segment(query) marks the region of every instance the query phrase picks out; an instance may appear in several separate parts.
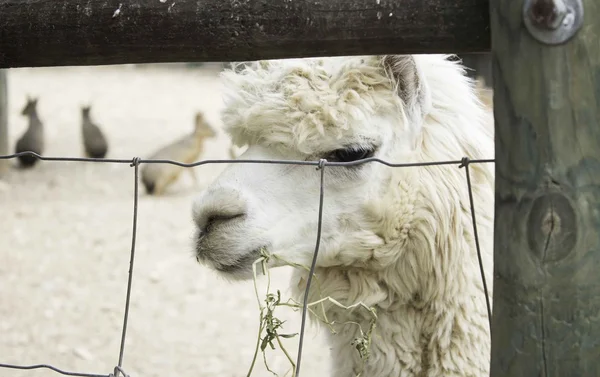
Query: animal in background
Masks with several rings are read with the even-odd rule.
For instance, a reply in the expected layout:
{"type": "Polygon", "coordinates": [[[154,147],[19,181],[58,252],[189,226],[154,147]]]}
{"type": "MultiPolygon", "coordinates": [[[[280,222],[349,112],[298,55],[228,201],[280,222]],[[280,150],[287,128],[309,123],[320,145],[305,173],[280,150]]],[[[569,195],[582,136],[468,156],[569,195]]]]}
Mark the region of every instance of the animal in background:
{"type": "MultiPolygon", "coordinates": [[[[37,109],[38,97],[33,98],[27,95],[27,102],[20,114],[29,118],[29,123],[28,128],[24,133],[17,141],[15,149],[17,153],[29,151],[34,152],[40,155],[43,153],[45,145],[44,138],[44,126],[38,114],[37,109]]],[[[21,167],[25,168],[29,168],[36,164],[39,158],[29,155],[18,156],[21,167]]]]}
{"type": "MultiPolygon", "coordinates": [[[[206,120],[202,113],[198,112],[195,116],[195,126],[193,132],[178,139],[154,152],[149,158],[152,159],[166,159],[184,163],[195,163],[203,151],[204,143],[205,139],[217,137],[217,133],[206,120]]],[[[184,168],[176,165],[159,163],[150,163],[148,164],[143,164],[141,170],[141,179],[147,193],[151,195],[162,195],[170,184],[175,182],[181,173],[183,169],[187,170],[194,181],[197,185],[197,178],[193,168],[184,168]]]]}
{"type": "Polygon", "coordinates": [[[247,149],[247,145],[240,147],[237,146],[233,144],[231,144],[228,150],[229,157],[232,159],[236,159],[247,149]]]}
{"type": "Polygon", "coordinates": [[[106,156],[108,149],[108,143],[105,136],[97,124],[94,123],[91,118],[91,105],[81,107],[82,123],[82,133],[84,148],[84,150],[86,157],[97,158],[103,158],[106,156]]]}

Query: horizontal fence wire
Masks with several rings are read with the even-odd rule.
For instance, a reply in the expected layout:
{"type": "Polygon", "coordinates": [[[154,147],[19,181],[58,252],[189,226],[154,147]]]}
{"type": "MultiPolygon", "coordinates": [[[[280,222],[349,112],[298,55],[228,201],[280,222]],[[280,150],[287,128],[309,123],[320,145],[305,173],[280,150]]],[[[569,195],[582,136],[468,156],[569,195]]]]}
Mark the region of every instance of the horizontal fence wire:
{"type": "Polygon", "coordinates": [[[330,162],[325,159],[321,159],[317,161],[261,159],[211,159],[203,160],[193,163],[183,163],[178,161],[165,159],[144,159],[137,157],[130,159],[122,159],[43,156],[34,152],[27,151],[8,155],[0,155],[0,160],[14,159],[23,156],[32,156],[44,161],[128,164],[134,168],[134,187],[132,235],[130,257],[130,264],[126,292],[124,315],[118,361],[112,373],[106,374],[98,374],[67,371],[48,364],[22,365],[0,363],[0,368],[4,368],[24,370],[43,369],[49,369],[59,374],[69,376],[92,377],[129,377],[122,366],[123,361],[128,320],[135,254],[139,189],[139,164],[169,164],[189,168],[210,164],[233,164],[244,163],[313,166],[320,171],[319,205],[318,210],[317,237],[303,300],[296,367],[294,376],[299,377],[308,305],[308,294],[314,273],[321,239],[324,193],[324,179],[325,167],[347,167],[361,165],[367,163],[379,163],[388,167],[399,168],[452,165],[465,169],[466,180],[476,248],[485,297],[490,329],[492,316],[488,290],[484,272],[478,235],[469,166],[473,164],[488,163],[494,163],[495,159],[471,159],[464,157],[458,160],[439,161],[408,163],[392,163],[375,157],[349,162],[330,162]]]}
{"type": "Polygon", "coordinates": [[[68,376],[91,377],[110,377],[110,375],[104,374],[98,374],[75,372],[71,372],[63,370],[54,366],[45,364],[29,365],[28,366],[22,365],[17,365],[0,363],[0,368],[23,370],[45,369],[49,369],[60,374],[68,376]]]}

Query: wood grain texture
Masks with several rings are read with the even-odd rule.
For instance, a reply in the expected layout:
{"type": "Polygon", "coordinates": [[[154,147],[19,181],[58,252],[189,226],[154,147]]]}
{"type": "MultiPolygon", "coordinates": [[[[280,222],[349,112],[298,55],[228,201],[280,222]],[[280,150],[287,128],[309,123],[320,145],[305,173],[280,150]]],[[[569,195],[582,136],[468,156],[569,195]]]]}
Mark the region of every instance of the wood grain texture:
{"type": "Polygon", "coordinates": [[[76,65],[209,61],[241,61],[276,58],[394,53],[469,52],[490,51],[488,0],[401,0],[167,0],[163,2],[156,0],[0,0],[0,67],[76,65]]]}
{"type": "Polygon", "coordinates": [[[495,264],[491,377],[534,376],[558,376],[600,377],[600,44],[597,39],[600,34],[600,3],[595,0],[583,0],[585,10],[584,25],[575,37],[563,45],[553,46],[542,45],[529,35],[522,22],[523,1],[491,0],[492,53],[496,131],[496,189],[495,264]]]}

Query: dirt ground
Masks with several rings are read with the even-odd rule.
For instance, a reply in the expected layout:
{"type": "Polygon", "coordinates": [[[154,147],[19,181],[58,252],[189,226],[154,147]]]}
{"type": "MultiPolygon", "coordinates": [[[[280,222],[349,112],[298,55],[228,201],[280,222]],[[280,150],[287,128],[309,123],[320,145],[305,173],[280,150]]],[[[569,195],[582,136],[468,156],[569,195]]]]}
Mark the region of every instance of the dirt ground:
{"type": "MultiPolygon", "coordinates": [[[[0,357],[0,363],[47,364],[70,371],[109,374],[118,361],[131,244],[134,170],[127,164],[43,162],[29,171],[10,170],[0,181],[0,357]]],[[[254,350],[258,327],[258,310],[252,284],[230,283],[196,263],[192,251],[191,203],[194,195],[215,178],[225,165],[206,165],[196,168],[199,187],[184,173],[165,198],[148,197],[140,187],[137,241],[132,297],[123,367],[131,377],[211,377],[246,376],[254,350]]],[[[218,114],[221,104],[217,65],[197,69],[162,66],[129,66],[19,69],[8,71],[10,150],[26,126],[26,119],[19,114],[28,94],[39,97],[38,111],[45,124],[48,156],[82,156],[79,105],[92,103],[92,117],[103,127],[110,141],[109,157],[128,159],[145,156],[164,143],[192,130],[194,111],[202,110],[215,127],[221,129],[218,114]]],[[[321,334],[307,326],[301,375],[306,376],[328,376],[328,349],[321,334]]],[[[219,137],[207,143],[203,158],[228,158],[229,140],[221,131],[219,137]]],[[[300,327],[300,312],[282,311],[280,318],[285,319],[284,332],[298,332],[300,327]]],[[[0,376],[59,376],[48,369],[28,371],[0,369],[0,376]]],[[[278,349],[271,352],[271,368],[282,376],[290,367],[278,349]]],[[[274,270],[273,285],[287,295],[289,270],[274,270]]],[[[298,337],[286,340],[287,348],[295,359],[298,337]]],[[[253,376],[270,376],[259,358],[253,376]]]]}

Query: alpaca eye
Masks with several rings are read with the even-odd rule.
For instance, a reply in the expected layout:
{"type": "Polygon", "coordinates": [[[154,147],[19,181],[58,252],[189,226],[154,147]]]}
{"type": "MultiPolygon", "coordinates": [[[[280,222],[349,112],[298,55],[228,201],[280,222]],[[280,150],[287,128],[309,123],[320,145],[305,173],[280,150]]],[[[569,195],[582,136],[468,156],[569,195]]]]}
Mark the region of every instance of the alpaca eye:
{"type": "Polygon", "coordinates": [[[328,161],[335,162],[350,162],[359,160],[371,157],[375,154],[373,149],[358,147],[359,148],[353,147],[355,148],[350,148],[346,148],[335,150],[330,153],[325,157],[328,161]]]}

